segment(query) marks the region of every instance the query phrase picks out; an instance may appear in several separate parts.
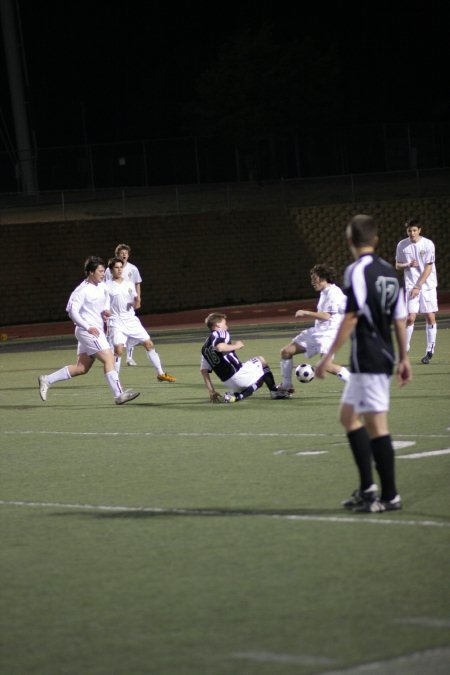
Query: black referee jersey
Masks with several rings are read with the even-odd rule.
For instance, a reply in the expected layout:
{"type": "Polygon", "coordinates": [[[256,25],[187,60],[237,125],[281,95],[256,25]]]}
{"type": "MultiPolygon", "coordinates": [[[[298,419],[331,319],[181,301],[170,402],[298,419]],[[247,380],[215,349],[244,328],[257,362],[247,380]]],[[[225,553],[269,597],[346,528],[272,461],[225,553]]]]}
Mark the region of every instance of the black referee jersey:
{"type": "Polygon", "coordinates": [[[242,363],[234,351],[224,353],[216,350],[215,346],[221,343],[229,344],[231,341],[231,337],[228,331],[221,331],[213,330],[201,348],[202,355],[207,362],[211,371],[213,371],[222,382],[226,381],[242,368],[242,363]]]}
{"type": "Polygon", "coordinates": [[[351,337],[351,371],[357,373],[383,373],[392,375],[395,359],[391,328],[393,319],[406,317],[403,298],[400,292],[400,284],[395,270],[391,265],[374,253],[370,253],[362,256],[345,270],[343,289],[347,297],[346,313],[357,312],[358,321],[351,337]]]}

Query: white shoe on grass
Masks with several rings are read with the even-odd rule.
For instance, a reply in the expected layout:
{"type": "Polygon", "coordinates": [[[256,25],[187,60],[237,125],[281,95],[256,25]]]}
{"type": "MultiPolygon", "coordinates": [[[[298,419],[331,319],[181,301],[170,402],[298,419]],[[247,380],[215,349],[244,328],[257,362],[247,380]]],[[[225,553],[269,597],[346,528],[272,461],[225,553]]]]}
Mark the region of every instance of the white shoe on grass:
{"type": "Polygon", "coordinates": [[[45,375],[40,375],[38,378],[40,398],[44,401],[48,400],[47,399],[47,395],[50,385],[48,381],[48,377],[45,375]]]}
{"type": "Polygon", "coordinates": [[[115,398],[115,404],[117,405],[121,405],[126,403],[137,398],[140,394],[140,392],[135,392],[131,390],[125,390],[125,391],[115,398]]]}

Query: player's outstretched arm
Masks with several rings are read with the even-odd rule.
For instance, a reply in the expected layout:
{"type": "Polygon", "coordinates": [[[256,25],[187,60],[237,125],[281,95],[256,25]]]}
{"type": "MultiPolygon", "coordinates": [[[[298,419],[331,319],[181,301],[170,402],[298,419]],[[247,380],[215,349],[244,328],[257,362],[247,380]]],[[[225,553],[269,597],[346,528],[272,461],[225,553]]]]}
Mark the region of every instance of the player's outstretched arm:
{"type": "Polygon", "coordinates": [[[209,371],[205,369],[201,369],[201,373],[209,393],[209,397],[211,402],[216,403],[220,402],[221,397],[220,394],[215,391],[214,386],[211,380],[210,376],[209,371]]]}

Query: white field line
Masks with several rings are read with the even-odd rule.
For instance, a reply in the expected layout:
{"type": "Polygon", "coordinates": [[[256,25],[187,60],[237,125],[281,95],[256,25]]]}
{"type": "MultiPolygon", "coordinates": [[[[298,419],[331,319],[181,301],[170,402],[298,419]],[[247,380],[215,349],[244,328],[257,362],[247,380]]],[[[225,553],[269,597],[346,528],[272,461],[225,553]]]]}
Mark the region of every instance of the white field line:
{"type": "Polygon", "coordinates": [[[265,663],[272,663],[291,664],[307,666],[325,666],[333,664],[333,660],[323,657],[319,657],[290,654],[279,654],[263,651],[251,651],[247,652],[236,652],[231,654],[231,657],[235,659],[246,660],[265,663]]]}
{"type": "Polygon", "coordinates": [[[398,455],[397,458],[400,459],[419,459],[429,457],[440,456],[450,454],[450,448],[438,450],[433,451],[429,451],[418,453],[414,453],[403,455],[398,455]]]}
{"type": "Polygon", "coordinates": [[[450,523],[446,522],[429,520],[406,520],[387,518],[378,514],[375,518],[372,514],[368,516],[323,516],[288,514],[279,514],[268,511],[243,511],[228,509],[213,509],[146,507],[133,507],[122,505],[101,505],[73,503],[45,502],[14,500],[0,500],[0,506],[11,506],[35,508],[66,509],[90,511],[132,513],[144,513],[165,515],[234,517],[239,516],[255,517],[294,521],[334,523],[347,523],[412,526],[417,527],[429,527],[450,528],[450,523]]]}
{"type": "Polygon", "coordinates": [[[322,671],[319,675],[383,675],[395,673],[399,675],[422,675],[426,673],[434,673],[437,675],[442,675],[448,672],[448,664],[450,656],[450,648],[446,647],[439,647],[435,649],[428,649],[421,652],[417,652],[383,661],[367,663],[348,668],[329,671],[322,671]]]}
{"type": "MultiPolygon", "coordinates": [[[[445,648],[430,649],[383,661],[366,663],[341,670],[322,671],[320,675],[362,675],[369,673],[376,675],[386,675],[386,673],[409,674],[411,675],[428,672],[443,673],[448,671],[446,667],[450,653],[450,648],[445,648]]],[[[263,663],[292,664],[302,666],[309,666],[332,665],[333,661],[324,657],[314,657],[296,654],[282,654],[263,651],[249,651],[247,652],[237,652],[230,654],[231,658],[263,663]]]]}
{"type": "Polygon", "coordinates": [[[405,617],[403,618],[398,618],[394,619],[394,623],[406,624],[411,625],[415,625],[430,628],[443,628],[447,629],[450,628],[450,620],[441,619],[437,619],[433,617],[405,617]]]}
{"type": "MultiPolygon", "coordinates": [[[[91,432],[75,431],[39,430],[1,430],[0,433],[6,435],[56,435],[79,436],[134,437],[175,437],[179,436],[188,437],[295,437],[329,438],[331,437],[342,438],[344,433],[310,433],[294,432],[290,433],[280,432],[178,432],[164,432],[142,431],[133,432],[119,431],[95,431],[91,432]]],[[[449,438],[448,434],[397,434],[398,437],[405,438],[449,438]]]]}

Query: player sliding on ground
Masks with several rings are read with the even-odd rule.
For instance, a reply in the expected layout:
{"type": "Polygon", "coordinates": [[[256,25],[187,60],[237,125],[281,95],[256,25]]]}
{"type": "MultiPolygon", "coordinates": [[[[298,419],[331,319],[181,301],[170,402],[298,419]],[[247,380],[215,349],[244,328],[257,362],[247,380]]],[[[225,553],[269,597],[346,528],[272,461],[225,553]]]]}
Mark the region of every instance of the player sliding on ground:
{"type": "Polygon", "coordinates": [[[288,393],[280,391],[276,385],[273,375],[265,359],[261,356],[255,357],[242,363],[235,352],[244,347],[244,343],[240,341],[232,342],[228,328],[226,314],[212,313],[205,318],[205,323],[211,332],[201,349],[201,373],[209,393],[210,399],[213,403],[219,402],[221,398],[215,389],[210,377],[210,373],[214,372],[224,385],[231,390],[225,393],[223,399],[225,403],[233,403],[241,400],[251,395],[265,383],[268,388],[272,399],[285,399],[290,397],[288,393]]]}

